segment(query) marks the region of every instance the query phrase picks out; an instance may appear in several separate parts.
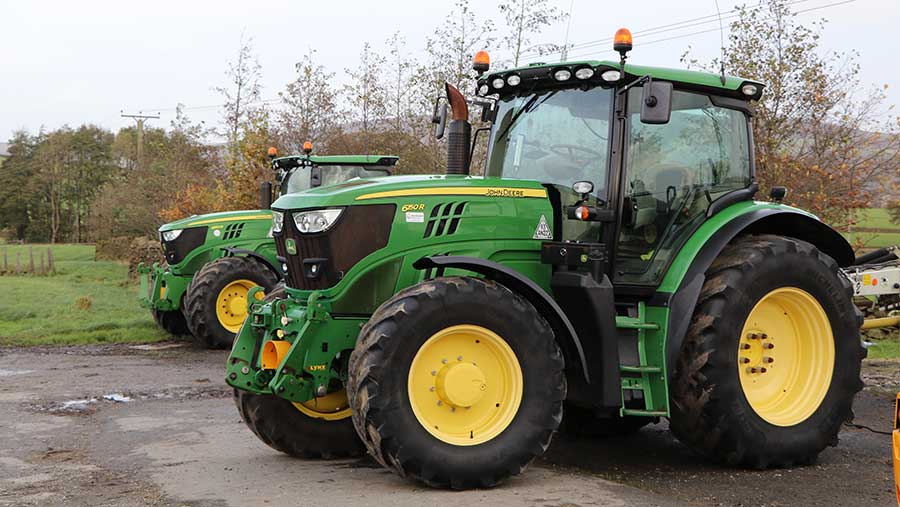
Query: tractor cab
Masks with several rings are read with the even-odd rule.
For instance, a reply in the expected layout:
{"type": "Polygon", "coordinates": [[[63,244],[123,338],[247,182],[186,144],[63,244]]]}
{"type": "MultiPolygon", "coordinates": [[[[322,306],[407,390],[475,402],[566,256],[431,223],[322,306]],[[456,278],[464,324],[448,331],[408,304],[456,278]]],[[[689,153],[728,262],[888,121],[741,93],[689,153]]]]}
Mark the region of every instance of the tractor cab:
{"type": "Polygon", "coordinates": [[[762,84],[736,78],[718,77],[686,71],[627,65],[604,61],[583,61],[549,65],[536,65],[487,74],[479,80],[478,91],[491,124],[485,175],[494,178],[537,180],[546,186],[554,203],[556,241],[602,242],[607,248],[609,278],[617,285],[651,288],[659,283],[669,263],[692,231],[720,206],[713,205],[725,196],[749,200],[755,191],[750,130],[750,100],[760,98],[762,84]],[[573,215],[568,209],[582,205],[596,212],[589,216],[573,215]],[[582,194],[572,188],[577,183],[591,191],[582,194]],[[700,76],[712,82],[705,86],[700,76]]]}

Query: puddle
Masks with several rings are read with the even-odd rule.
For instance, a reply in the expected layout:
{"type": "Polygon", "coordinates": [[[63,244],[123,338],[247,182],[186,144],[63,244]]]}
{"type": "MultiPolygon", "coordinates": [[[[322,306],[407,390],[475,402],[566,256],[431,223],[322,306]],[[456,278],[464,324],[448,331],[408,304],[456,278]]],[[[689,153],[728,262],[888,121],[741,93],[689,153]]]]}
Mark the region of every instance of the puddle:
{"type": "Polygon", "coordinates": [[[32,373],[36,370],[10,370],[0,369],[0,377],[4,377],[16,375],[20,375],[25,374],[32,373]]]}
{"type": "Polygon", "coordinates": [[[186,343],[170,343],[168,344],[145,344],[139,345],[129,346],[129,348],[137,350],[151,351],[178,348],[184,348],[190,345],[186,343]]]}
{"type": "Polygon", "coordinates": [[[73,400],[63,402],[59,407],[59,410],[64,411],[82,411],[87,410],[90,406],[98,401],[94,398],[89,399],[73,400]]]}

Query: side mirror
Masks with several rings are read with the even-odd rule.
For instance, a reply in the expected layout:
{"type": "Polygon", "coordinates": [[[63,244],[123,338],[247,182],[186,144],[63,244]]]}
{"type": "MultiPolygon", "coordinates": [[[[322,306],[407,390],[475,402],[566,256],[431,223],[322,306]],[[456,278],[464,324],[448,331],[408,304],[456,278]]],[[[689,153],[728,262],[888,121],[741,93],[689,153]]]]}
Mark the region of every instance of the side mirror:
{"type": "Polygon", "coordinates": [[[670,120],[673,86],[671,82],[655,81],[651,81],[644,84],[641,101],[641,122],[645,124],[666,124],[670,120]]]}
{"type": "Polygon", "coordinates": [[[271,207],[272,201],[273,186],[271,182],[266,181],[261,183],[259,189],[260,209],[268,209],[271,207]]]}
{"type": "Polygon", "coordinates": [[[448,103],[446,102],[441,103],[439,98],[435,105],[432,121],[436,126],[435,129],[435,135],[436,139],[442,139],[444,135],[447,123],[448,113],[448,103]]]}

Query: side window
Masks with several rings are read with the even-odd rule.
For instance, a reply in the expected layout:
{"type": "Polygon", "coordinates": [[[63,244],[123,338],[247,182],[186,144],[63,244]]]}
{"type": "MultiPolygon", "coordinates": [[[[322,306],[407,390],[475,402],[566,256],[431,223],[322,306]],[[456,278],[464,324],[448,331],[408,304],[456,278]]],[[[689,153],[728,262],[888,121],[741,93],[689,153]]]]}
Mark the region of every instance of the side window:
{"type": "Polygon", "coordinates": [[[619,283],[642,284],[658,284],[668,262],[702,219],[709,204],[728,192],[748,186],[750,182],[750,163],[748,123],[745,113],[715,106],[706,95],[680,91],[673,92],[671,120],[665,125],[644,125],[640,120],[641,88],[636,88],[629,91],[628,103],[625,175],[626,216],[631,218],[623,224],[617,247],[615,279],[619,283]]]}

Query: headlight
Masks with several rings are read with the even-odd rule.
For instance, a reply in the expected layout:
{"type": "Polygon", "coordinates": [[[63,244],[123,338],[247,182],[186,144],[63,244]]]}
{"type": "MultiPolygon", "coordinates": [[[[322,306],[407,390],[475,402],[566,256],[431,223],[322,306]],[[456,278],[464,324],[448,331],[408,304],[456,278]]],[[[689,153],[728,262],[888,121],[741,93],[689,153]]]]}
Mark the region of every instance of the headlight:
{"type": "Polygon", "coordinates": [[[163,241],[170,242],[175,240],[182,233],[183,229],[176,229],[178,230],[173,230],[162,232],[161,234],[163,241]]]}
{"type": "Polygon", "coordinates": [[[316,233],[326,231],[335,223],[342,213],[343,209],[339,208],[326,209],[294,213],[293,218],[298,231],[302,233],[316,233]]]}
{"type": "Polygon", "coordinates": [[[283,229],[284,217],[283,212],[275,211],[273,209],[272,214],[273,223],[272,230],[273,233],[281,233],[283,229]]]}

